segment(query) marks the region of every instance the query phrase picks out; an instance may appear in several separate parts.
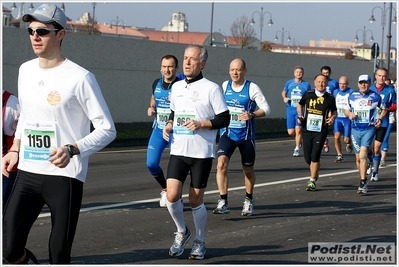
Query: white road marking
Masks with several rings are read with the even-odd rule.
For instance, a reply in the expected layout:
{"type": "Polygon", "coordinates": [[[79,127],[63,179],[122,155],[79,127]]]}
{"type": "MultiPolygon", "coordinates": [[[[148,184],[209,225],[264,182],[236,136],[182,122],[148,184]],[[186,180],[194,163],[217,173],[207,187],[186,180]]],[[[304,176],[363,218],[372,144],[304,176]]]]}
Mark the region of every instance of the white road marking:
{"type": "MultiPolygon", "coordinates": [[[[153,198],[151,199],[141,200],[121,203],[105,205],[97,206],[86,208],[82,208],[79,212],[85,212],[104,209],[115,208],[140,204],[145,203],[158,202],[160,198],[153,198]]],[[[283,180],[263,183],[255,184],[255,187],[262,187],[279,184],[289,183],[309,179],[309,176],[301,177],[283,180]]],[[[339,172],[335,172],[321,175],[319,177],[335,176],[359,172],[356,169],[352,170],[339,172]]],[[[229,188],[228,191],[233,191],[245,189],[245,186],[241,186],[237,187],[229,188]]],[[[218,190],[205,191],[205,195],[215,194],[219,194],[218,190]]],[[[49,217],[52,215],[49,213],[44,213],[39,215],[39,218],[49,217]]],[[[396,167],[398,164],[390,164],[384,167],[385,168],[396,167]]],[[[188,194],[185,194],[181,197],[188,197],[188,194]]]]}

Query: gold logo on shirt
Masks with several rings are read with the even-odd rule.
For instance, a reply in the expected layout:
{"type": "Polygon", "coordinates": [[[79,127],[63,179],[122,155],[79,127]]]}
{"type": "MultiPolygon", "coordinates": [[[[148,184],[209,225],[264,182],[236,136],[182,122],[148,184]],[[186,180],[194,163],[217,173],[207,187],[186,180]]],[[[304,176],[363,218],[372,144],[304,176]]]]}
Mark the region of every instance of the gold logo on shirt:
{"type": "Polygon", "coordinates": [[[47,97],[47,101],[51,106],[55,106],[59,104],[61,100],[61,96],[60,95],[57,91],[50,91],[47,97]]]}
{"type": "Polygon", "coordinates": [[[311,99],[309,103],[309,108],[311,108],[315,109],[316,104],[323,104],[324,102],[324,97],[319,97],[315,100],[311,99]]]}

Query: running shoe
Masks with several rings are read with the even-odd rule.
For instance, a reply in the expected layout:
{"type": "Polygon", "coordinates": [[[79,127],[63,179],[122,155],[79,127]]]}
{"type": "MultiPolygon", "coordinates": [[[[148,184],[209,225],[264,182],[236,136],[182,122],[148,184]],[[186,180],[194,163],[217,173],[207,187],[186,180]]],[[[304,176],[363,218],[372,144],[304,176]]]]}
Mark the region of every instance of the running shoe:
{"type": "Polygon", "coordinates": [[[299,149],[294,149],[293,157],[299,157],[300,156],[299,151],[299,149]]]}
{"type": "Polygon", "coordinates": [[[253,208],[254,200],[252,199],[248,199],[250,198],[246,197],[243,203],[244,204],[243,207],[241,215],[244,216],[251,216],[253,213],[253,208]]]}
{"type": "Polygon", "coordinates": [[[316,191],[316,185],[315,181],[311,180],[309,180],[307,184],[306,191],[316,191]]]}
{"type": "Polygon", "coordinates": [[[377,182],[379,180],[378,175],[377,173],[373,172],[372,177],[371,176],[370,181],[374,181],[377,182]]]}
{"type": "Polygon", "coordinates": [[[385,161],[383,160],[381,160],[380,163],[380,167],[385,167],[386,165],[385,161]]]}
{"type": "Polygon", "coordinates": [[[197,240],[194,240],[192,245],[192,249],[190,253],[189,259],[196,259],[200,260],[204,259],[205,253],[206,255],[206,250],[205,243],[197,240]]]}
{"type": "Polygon", "coordinates": [[[327,138],[324,143],[324,147],[323,145],[324,149],[324,150],[326,153],[329,152],[329,142],[327,138]]]}
{"type": "Polygon", "coordinates": [[[167,200],[167,196],[166,192],[167,193],[166,189],[163,189],[160,194],[161,196],[161,198],[159,202],[161,208],[162,207],[167,207],[167,203],[166,205],[167,200]]]}
{"type": "Polygon", "coordinates": [[[184,234],[179,232],[175,232],[175,236],[176,235],[173,243],[170,249],[169,254],[169,255],[173,257],[177,257],[181,255],[184,251],[184,245],[188,242],[191,237],[191,233],[189,229],[186,226],[186,231],[184,234]]]}
{"type": "Polygon", "coordinates": [[[342,155],[338,155],[334,161],[336,163],[342,163],[343,161],[343,156],[342,155]]]}
{"type": "Polygon", "coordinates": [[[367,178],[366,180],[360,180],[360,182],[357,192],[359,194],[366,194],[368,190],[367,186],[368,184],[367,178]]]}
{"type": "Polygon", "coordinates": [[[229,207],[225,199],[219,199],[218,202],[217,206],[213,211],[214,214],[229,214],[230,212],[229,207]]]}
{"type": "Polygon", "coordinates": [[[349,153],[352,153],[353,149],[351,145],[347,145],[346,147],[346,151],[349,153]]]}
{"type": "Polygon", "coordinates": [[[373,163],[374,162],[369,162],[368,165],[368,167],[366,171],[367,175],[370,175],[372,171],[373,163]]]}

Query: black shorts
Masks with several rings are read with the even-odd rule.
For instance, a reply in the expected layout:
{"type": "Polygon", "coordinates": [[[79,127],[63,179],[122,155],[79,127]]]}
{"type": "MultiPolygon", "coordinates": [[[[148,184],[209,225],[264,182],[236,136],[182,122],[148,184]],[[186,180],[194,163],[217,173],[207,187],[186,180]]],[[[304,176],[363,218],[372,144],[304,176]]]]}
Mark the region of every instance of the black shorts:
{"type": "Polygon", "coordinates": [[[302,143],[305,162],[310,165],[312,161],[313,162],[319,162],[320,160],[321,154],[324,144],[326,137],[327,139],[328,132],[328,128],[323,128],[321,132],[303,131],[302,135],[303,135],[302,143]]]}
{"type": "Polygon", "coordinates": [[[191,178],[190,187],[195,188],[206,188],[213,161],[213,158],[193,158],[181,156],[171,155],[170,158],[167,171],[167,178],[173,178],[178,180],[184,183],[187,176],[190,171],[191,178]]]}
{"type": "Polygon", "coordinates": [[[217,156],[225,155],[226,156],[230,159],[232,155],[236,148],[237,147],[238,147],[241,155],[241,162],[243,166],[253,166],[255,162],[256,151],[255,147],[255,143],[253,140],[235,141],[231,139],[225,134],[224,134],[220,137],[219,141],[218,146],[217,156]]]}
{"type": "Polygon", "coordinates": [[[376,141],[383,142],[385,135],[387,131],[387,127],[378,127],[380,128],[376,128],[375,139],[376,141]]]}

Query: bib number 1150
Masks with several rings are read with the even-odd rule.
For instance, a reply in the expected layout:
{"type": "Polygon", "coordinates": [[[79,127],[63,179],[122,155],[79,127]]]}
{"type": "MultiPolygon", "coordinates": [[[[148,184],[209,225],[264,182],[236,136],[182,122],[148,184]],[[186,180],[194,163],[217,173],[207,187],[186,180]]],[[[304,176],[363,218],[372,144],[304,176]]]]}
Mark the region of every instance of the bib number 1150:
{"type": "Polygon", "coordinates": [[[50,148],[51,146],[51,139],[49,135],[32,135],[30,134],[26,137],[28,137],[29,145],[29,147],[43,148],[50,148]]]}

